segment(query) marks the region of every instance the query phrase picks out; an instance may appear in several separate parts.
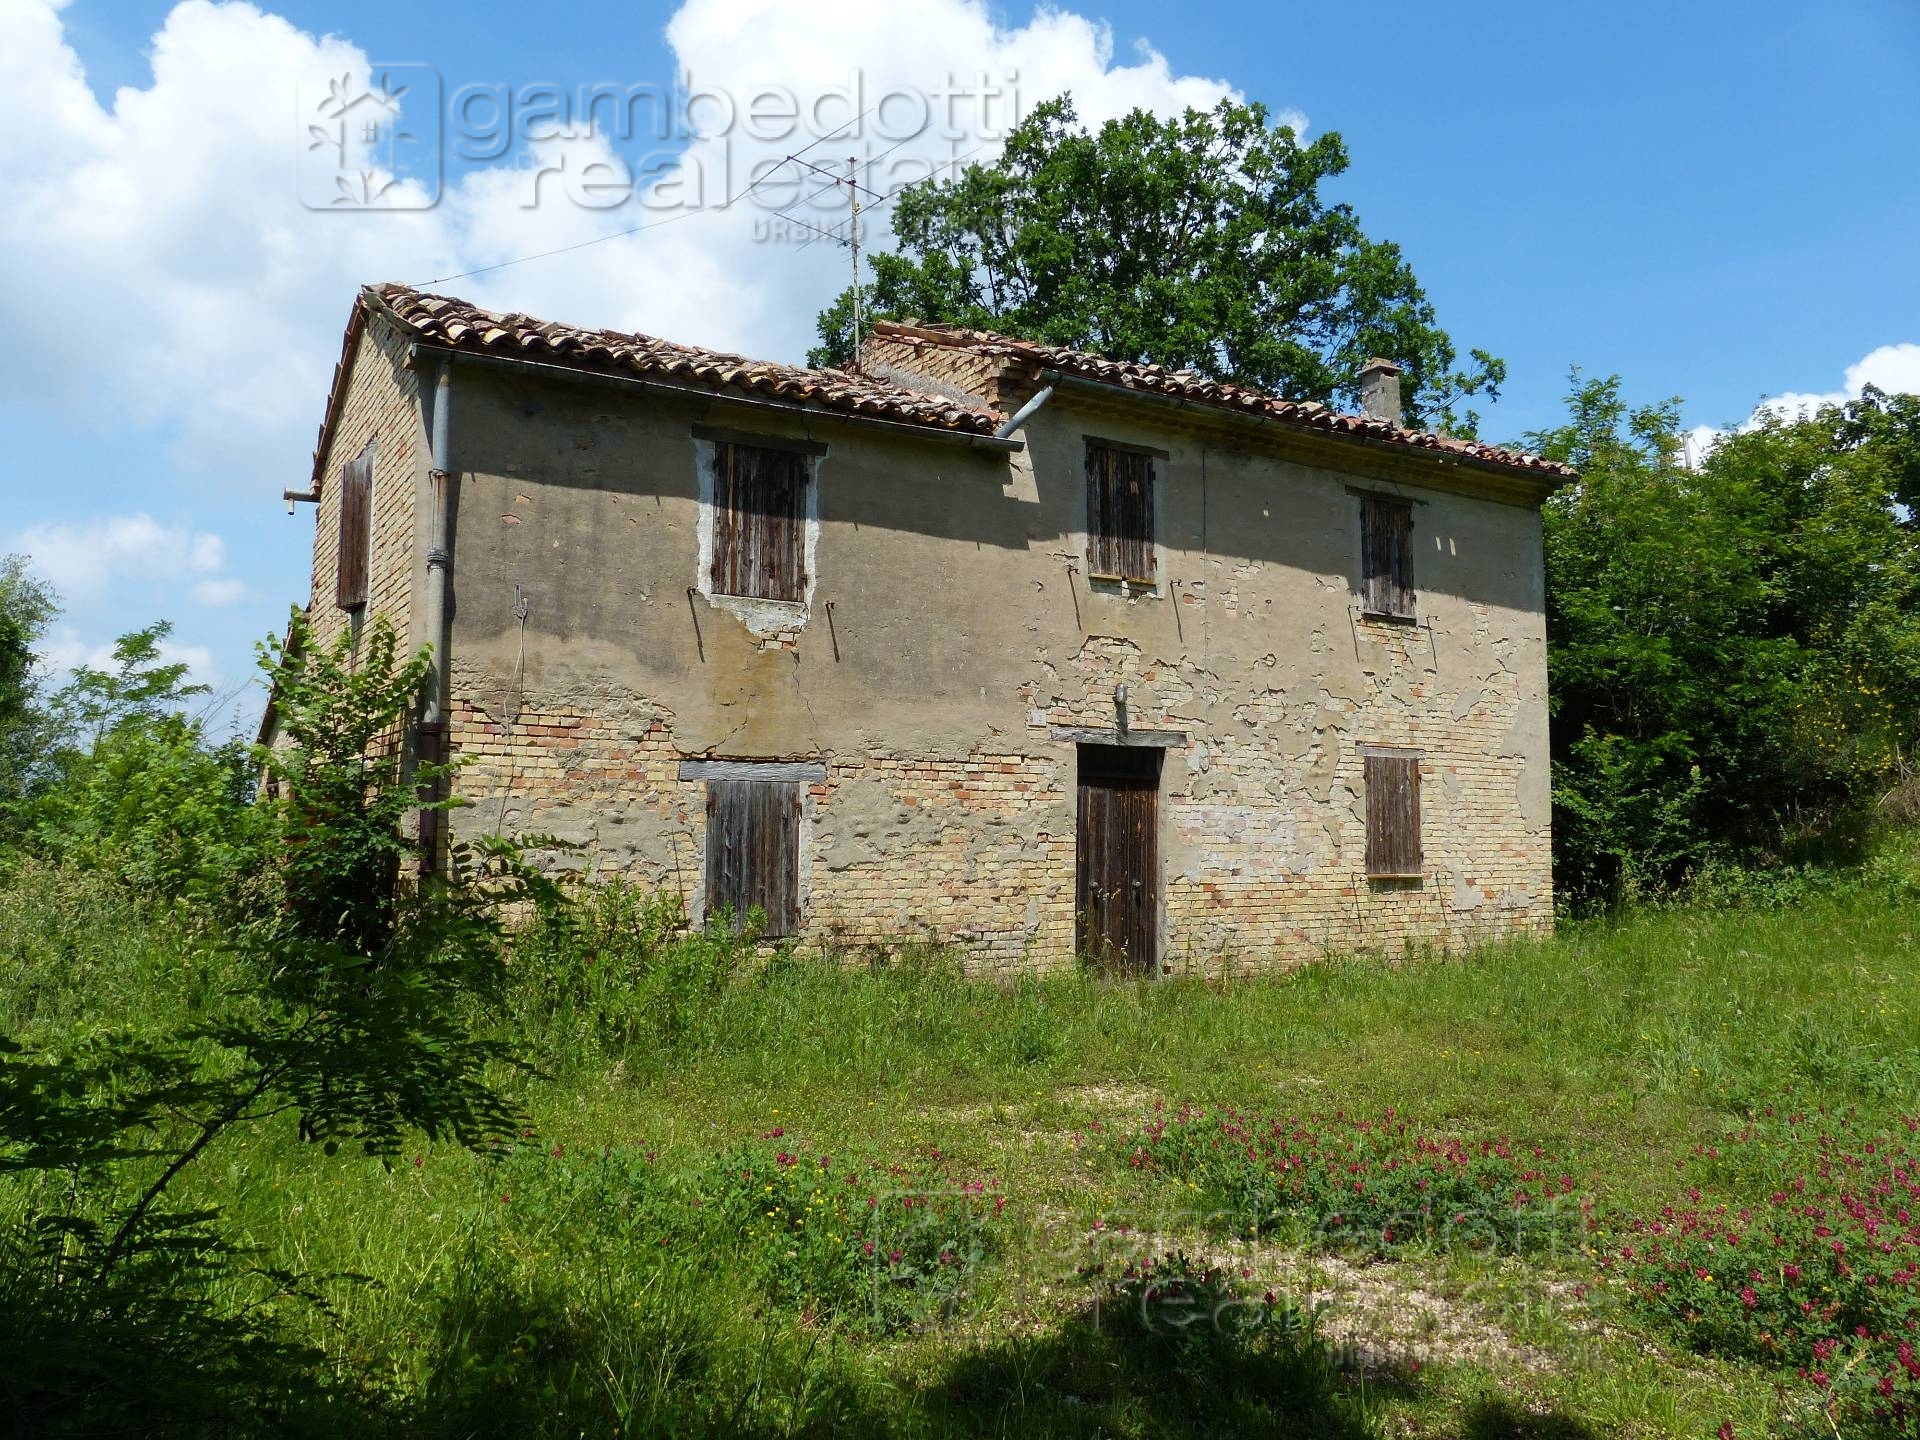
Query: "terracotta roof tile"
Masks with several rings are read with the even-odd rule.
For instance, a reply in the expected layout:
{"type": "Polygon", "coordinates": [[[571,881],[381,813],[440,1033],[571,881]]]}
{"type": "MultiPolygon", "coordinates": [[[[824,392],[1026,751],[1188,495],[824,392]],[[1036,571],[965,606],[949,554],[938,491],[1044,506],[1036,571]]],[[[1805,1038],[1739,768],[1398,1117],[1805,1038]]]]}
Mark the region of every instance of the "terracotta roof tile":
{"type": "Polygon", "coordinates": [[[452,297],[424,293],[400,284],[374,286],[369,293],[426,342],[464,352],[495,354],[595,371],[663,378],[718,391],[734,390],[829,410],[875,417],[941,430],[989,435],[998,423],[999,415],[986,405],[969,405],[947,396],[924,393],[842,370],[808,369],[688,346],[634,333],[570,326],[519,314],[497,314],[452,297]]]}
{"type": "MultiPolygon", "coordinates": [[[[315,458],[315,484],[353,344],[369,310],[387,310],[426,344],[600,372],[666,379],[722,393],[734,391],[831,411],[968,434],[991,434],[1002,417],[992,406],[837,369],[809,369],[688,346],[635,333],[571,326],[523,315],[493,313],[460,299],[387,284],[367,288],[354,312],[315,458]]],[[[1293,401],[1202,375],[984,332],[931,324],[879,322],[876,335],[910,344],[961,348],[1033,373],[1047,370],[1324,431],[1434,451],[1552,479],[1575,478],[1572,468],[1512,449],[1398,427],[1369,417],[1341,414],[1315,402],[1293,401]]]]}
{"type": "Polygon", "coordinates": [[[1183,399],[1233,412],[1257,414],[1286,423],[1453,455],[1554,479],[1573,479],[1578,473],[1570,467],[1519,450],[1400,427],[1368,416],[1343,414],[1313,401],[1294,401],[1189,371],[1177,371],[1146,363],[1114,360],[1094,353],[975,330],[915,322],[877,322],[874,334],[904,343],[958,348],[1037,371],[1050,370],[1129,389],[1183,399]]]}

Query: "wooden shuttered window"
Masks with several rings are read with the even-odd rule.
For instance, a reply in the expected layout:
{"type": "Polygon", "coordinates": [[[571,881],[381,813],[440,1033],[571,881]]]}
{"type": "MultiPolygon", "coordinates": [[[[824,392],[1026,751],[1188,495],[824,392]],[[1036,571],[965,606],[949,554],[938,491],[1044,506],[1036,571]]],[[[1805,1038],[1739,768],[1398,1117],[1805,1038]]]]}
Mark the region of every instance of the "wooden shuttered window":
{"type": "Polygon", "coordinates": [[[1090,441],[1086,452],[1089,577],[1152,584],[1155,578],[1154,533],[1154,457],[1149,453],[1090,441]]]}
{"type": "Polygon", "coordinates": [[[1413,571],[1413,502],[1385,495],[1362,494],[1363,611],[1368,614],[1403,619],[1417,619],[1413,571]]]}
{"type": "Polygon", "coordinates": [[[1410,754],[1368,754],[1364,756],[1364,780],[1366,819],[1366,868],[1369,876],[1380,878],[1418,878],[1422,873],[1420,784],[1418,756],[1410,754]]]}
{"type": "Polygon", "coordinates": [[[343,609],[358,609],[368,603],[371,559],[372,495],[375,449],[370,441],[358,456],[342,466],[339,479],[340,494],[338,548],[336,567],[337,605],[343,609]]]}
{"type": "Polygon", "coordinates": [[[715,486],[713,556],[710,577],[714,594],[799,603],[805,598],[804,541],[805,494],[809,470],[808,456],[797,451],[729,442],[714,443],[715,486]]]}
{"type": "Polygon", "coordinates": [[[706,912],[710,918],[729,911],[734,929],[742,928],[750,911],[758,908],[765,916],[764,936],[777,937],[795,934],[800,927],[799,856],[801,785],[795,781],[714,779],[707,783],[706,912]]]}

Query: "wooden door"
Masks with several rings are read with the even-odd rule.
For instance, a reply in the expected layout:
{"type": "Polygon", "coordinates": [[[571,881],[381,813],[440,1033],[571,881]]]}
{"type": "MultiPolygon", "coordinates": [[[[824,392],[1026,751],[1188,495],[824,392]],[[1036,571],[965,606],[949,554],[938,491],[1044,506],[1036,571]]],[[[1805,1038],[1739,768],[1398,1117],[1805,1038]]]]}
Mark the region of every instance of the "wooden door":
{"type": "Polygon", "coordinates": [[[764,937],[779,937],[797,933],[800,927],[798,857],[801,810],[800,785],[792,781],[709,780],[707,802],[706,912],[709,917],[729,910],[735,930],[741,928],[750,910],[758,908],[765,917],[764,937]]]}
{"type": "Polygon", "coordinates": [[[1162,752],[1158,747],[1079,746],[1077,826],[1076,945],[1078,952],[1098,966],[1151,974],[1156,967],[1159,882],[1157,803],[1162,752]]]}

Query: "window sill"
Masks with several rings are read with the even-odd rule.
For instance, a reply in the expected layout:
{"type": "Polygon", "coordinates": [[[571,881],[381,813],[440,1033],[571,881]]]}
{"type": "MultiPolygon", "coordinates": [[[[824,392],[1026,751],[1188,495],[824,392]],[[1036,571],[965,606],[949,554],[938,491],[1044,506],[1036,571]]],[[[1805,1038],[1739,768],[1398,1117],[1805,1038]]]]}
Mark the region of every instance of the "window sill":
{"type": "Polygon", "coordinates": [[[1089,584],[1129,592],[1137,591],[1151,593],[1158,593],[1158,582],[1152,579],[1132,577],[1116,574],[1090,572],[1086,577],[1089,584]]]}
{"type": "Polygon", "coordinates": [[[786,599],[738,594],[716,590],[708,591],[708,598],[715,600],[734,601],[747,604],[789,607],[796,611],[805,610],[807,602],[801,598],[786,599]]]}
{"type": "Polygon", "coordinates": [[[1401,615],[1384,612],[1361,610],[1360,618],[1367,622],[1414,627],[1419,626],[1420,620],[1417,614],[1401,615]]]}
{"type": "Polygon", "coordinates": [[[1423,872],[1398,873],[1394,872],[1369,872],[1365,878],[1370,882],[1383,882],[1392,883],[1421,882],[1426,878],[1423,872]]]}

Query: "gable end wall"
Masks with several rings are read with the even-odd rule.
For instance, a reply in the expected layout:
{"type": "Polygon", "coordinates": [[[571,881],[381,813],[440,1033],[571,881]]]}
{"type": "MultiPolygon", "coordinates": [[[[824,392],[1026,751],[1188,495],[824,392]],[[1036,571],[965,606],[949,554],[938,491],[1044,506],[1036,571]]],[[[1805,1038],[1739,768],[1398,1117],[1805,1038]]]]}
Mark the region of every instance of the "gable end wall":
{"type": "Polygon", "coordinates": [[[412,628],[421,607],[415,603],[424,581],[424,561],[416,541],[429,459],[420,410],[418,376],[405,364],[408,341],[389,325],[376,320],[366,326],[349,361],[349,376],[322,465],[313,554],[310,615],[315,641],[330,646],[350,624],[350,616],[336,605],[342,466],[360,454],[369,440],[378,439],[373,485],[372,545],[367,616],[385,615],[392,622],[406,651],[424,641],[412,628]]]}

